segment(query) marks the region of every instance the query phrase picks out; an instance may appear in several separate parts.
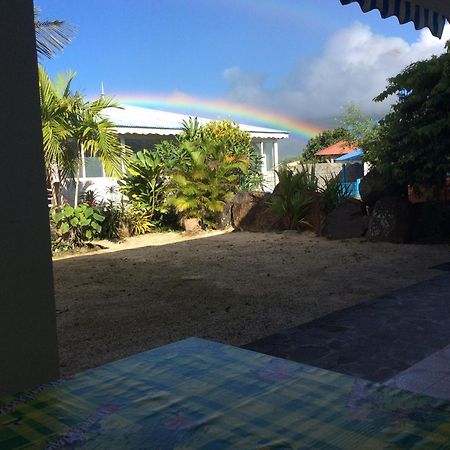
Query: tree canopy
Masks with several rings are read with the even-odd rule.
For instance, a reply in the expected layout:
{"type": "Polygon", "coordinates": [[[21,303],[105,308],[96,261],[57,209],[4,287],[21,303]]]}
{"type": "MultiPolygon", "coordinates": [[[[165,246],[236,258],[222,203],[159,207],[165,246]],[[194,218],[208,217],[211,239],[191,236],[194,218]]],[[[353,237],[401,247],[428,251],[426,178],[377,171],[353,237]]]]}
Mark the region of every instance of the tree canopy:
{"type": "Polygon", "coordinates": [[[322,149],[330,146],[340,141],[346,141],[350,139],[350,134],[348,130],[341,126],[333,129],[327,129],[323,131],[309,140],[303,149],[301,156],[301,160],[314,162],[319,160],[319,158],[315,156],[315,153],[322,149]]]}
{"type": "Polygon", "coordinates": [[[450,55],[448,51],[438,57],[434,56],[430,59],[413,63],[395,77],[389,79],[387,87],[374,101],[382,101],[394,94],[397,98],[390,111],[381,122],[376,133],[364,143],[364,149],[368,159],[390,180],[401,186],[409,185],[436,188],[436,192],[442,187],[450,170],[450,55]]]}
{"type": "Polygon", "coordinates": [[[335,119],[340,125],[335,128],[325,130],[309,140],[303,149],[301,156],[301,160],[314,162],[320,160],[314,156],[317,151],[330,146],[340,141],[345,141],[349,143],[358,145],[374,133],[376,127],[376,123],[372,118],[361,111],[358,107],[353,104],[347,104],[341,116],[335,119]]]}

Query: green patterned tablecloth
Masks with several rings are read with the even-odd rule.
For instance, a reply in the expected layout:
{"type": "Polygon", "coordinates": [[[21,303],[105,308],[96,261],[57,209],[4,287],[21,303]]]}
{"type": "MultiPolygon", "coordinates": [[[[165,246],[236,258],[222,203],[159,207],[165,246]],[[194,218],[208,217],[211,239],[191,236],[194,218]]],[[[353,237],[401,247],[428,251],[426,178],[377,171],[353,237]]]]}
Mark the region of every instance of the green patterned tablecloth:
{"type": "Polygon", "coordinates": [[[46,449],[190,449],[358,449],[450,449],[450,404],[320,369],[196,338],[191,338],[137,355],[84,372],[72,378],[41,386],[31,391],[0,399],[0,450],[21,448],[46,449]]]}

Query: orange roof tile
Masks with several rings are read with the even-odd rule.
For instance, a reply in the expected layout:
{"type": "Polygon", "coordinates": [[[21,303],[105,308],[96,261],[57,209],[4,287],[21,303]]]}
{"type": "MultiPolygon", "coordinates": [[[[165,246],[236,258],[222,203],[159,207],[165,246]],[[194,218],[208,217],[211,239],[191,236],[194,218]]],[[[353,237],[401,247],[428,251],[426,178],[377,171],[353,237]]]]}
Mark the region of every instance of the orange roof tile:
{"type": "Polygon", "coordinates": [[[315,153],[315,156],[335,156],[347,154],[352,152],[358,148],[358,146],[354,144],[350,145],[345,141],[340,141],[336,143],[315,153]]]}

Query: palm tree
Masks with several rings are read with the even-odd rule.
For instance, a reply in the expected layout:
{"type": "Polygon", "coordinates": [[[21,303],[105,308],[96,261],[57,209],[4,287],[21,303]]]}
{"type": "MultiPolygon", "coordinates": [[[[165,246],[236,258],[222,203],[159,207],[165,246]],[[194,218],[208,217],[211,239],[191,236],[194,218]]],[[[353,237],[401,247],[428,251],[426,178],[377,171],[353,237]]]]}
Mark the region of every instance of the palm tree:
{"type": "Polygon", "coordinates": [[[106,108],[118,108],[119,106],[117,102],[111,98],[103,96],[93,101],[85,101],[83,97],[78,96],[76,100],[75,106],[69,114],[69,121],[72,132],[72,137],[75,143],[77,158],[77,173],[75,193],[75,205],[77,207],[82,153],[94,157],[98,157],[103,165],[107,176],[117,177],[122,175],[122,165],[124,158],[128,158],[130,154],[129,149],[121,145],[118,139],[114,124],[102,114],[106,108]]]}
{"type": "Polygon", "coordinates": [[[53,204],[58,203],[59,193],[59,182],[60,178],[64,179],[73,178],[76,170],[77,163],[76,158],[76,154],[68,143],[72,135],[68,118],[68,112],[73,102],[70,92],[70,87],[75,74],[69,71],[65,74],[61,74],[52,82],[42,66],[39,66],[39,90],[41,105],[41,114],[43,141],[44,159],[46,164],[48,184],[52,190],[53,204]]]}
{"type": "Polygon", "coordinates": [[[72,40],[75,31],[73,27],[64,21],[59,20],[45,21],[39,21],[40,10],[36,6],[34,9],[35,28],[36,34],[36,47],[38,54],[50,58],[55,56],[56,52],[65,48],[72,40]]]}
{"type": "Polygon", "coordinates": [[[239,188],[239,173],[247,173],[250,161],[247,156],[230,154],[222,143],[209,139],[197,139],[193,141],[186,141],[180,143],[188,156],[189,163],[175,171],[171,176],[170,190],[171,194],[167,202],[173,206],[181,216],[184,223],[188,218],[197,221],[197,227],[200,221],[213,224],[218,213],[222,212],[226,203],[239,188]]]}
{"type": "Polygon", "coordinates": [[[77,204],[82,157],[83,153],[98,157],[103,165],[107,176],[120,176],[122,172],[122,161],[129,156],[130,150],[119,143],[114,124],[103,115],[105,108],[120,107],[114,100],[103,96],[93,101],[88,101],[79,92],[71,93],[71,83],[76,75],[73,71],[58,75],[52,82],[42,66],[39,66],[39,87],[41,102],[41,111],[44,149],[44,156],[55,199],[57,195],[52,174],[56,171],[62,179],[75,179],[75,207],[77,204]]]}

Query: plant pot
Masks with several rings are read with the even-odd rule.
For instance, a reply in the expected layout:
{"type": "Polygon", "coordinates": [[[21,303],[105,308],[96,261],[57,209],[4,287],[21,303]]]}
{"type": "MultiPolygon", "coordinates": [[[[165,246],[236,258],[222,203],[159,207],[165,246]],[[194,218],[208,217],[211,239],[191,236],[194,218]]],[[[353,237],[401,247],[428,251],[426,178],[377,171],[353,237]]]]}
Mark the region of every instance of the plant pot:
{"type": "Polygon", "coordinates": [[[200,222],[198,218],[184,218],[182,222],[183,222],[183,226],[184,228],[187,233],[195,233],[201,231],[200,222]]]}

